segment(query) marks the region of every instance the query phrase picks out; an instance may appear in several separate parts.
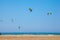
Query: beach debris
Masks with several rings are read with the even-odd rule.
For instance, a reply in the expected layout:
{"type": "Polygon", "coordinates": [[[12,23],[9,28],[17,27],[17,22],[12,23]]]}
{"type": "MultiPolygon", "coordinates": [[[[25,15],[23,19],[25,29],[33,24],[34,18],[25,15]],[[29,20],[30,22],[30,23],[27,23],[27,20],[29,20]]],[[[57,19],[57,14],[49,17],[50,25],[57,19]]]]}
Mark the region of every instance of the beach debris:
{"type": "Polygon", "coordinates": [[[29,11],[32,12],[32,8],[29,8],[29,11]]]}
{"type": "Polygon", "coordinates": [[[52,12],[48,12],[47,15],[52,15],[52,12]]]}

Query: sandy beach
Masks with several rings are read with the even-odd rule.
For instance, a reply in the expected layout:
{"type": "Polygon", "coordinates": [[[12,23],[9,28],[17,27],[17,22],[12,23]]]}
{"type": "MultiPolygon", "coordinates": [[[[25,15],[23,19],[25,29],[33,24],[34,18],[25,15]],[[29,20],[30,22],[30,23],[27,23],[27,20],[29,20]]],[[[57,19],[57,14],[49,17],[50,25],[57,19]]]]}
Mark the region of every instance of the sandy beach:
{"type": "Polygon", "coordinates": [[[19,36],[15,35],[16,36],[12,35],[8,35],[10,36],[4,35],[6,36],[2,35],[4,36],[0,36],[0,40],[60,40],[60,36],[42,36],[38,35],[40,36],[34,35],[35,36],[30,35],[26,36],[28,35],[17,35],[19,36]]]}

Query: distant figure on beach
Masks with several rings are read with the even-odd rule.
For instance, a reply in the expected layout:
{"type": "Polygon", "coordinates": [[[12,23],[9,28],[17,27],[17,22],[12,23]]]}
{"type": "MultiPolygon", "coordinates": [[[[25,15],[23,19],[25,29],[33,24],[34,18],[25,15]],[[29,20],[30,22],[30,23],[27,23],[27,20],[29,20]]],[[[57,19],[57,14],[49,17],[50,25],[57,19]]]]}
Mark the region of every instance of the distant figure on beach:
{"type": "Polygon", "coordinates": [[[29,11],[32,12],[32,8],[29,8],[29,11]]]}

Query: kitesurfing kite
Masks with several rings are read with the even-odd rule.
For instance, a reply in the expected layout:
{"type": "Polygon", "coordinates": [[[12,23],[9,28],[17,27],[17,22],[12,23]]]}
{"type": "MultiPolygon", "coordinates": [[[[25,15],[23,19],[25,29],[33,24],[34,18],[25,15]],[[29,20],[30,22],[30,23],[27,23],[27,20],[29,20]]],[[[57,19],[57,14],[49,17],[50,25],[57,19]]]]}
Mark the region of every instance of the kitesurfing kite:
{"type": "Polygon", "coordinates": [[[47,15],[52,15],[52,12],[48,12],[47,15]]]}
{"type": "Polygon", "coordinates": [[[29,8],[29,11],[32,12],[32,8],[29,8]]]}
{"type": "Polygon", "coordinates": [[[19,32],[20,30],[20,26],[18,26],[19,32]]]}

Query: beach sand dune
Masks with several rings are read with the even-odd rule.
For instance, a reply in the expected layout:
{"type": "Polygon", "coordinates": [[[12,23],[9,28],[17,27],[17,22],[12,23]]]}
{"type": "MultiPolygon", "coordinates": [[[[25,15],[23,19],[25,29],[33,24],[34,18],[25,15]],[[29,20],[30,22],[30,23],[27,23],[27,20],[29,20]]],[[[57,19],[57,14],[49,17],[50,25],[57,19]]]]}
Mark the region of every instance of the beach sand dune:
{"type": "Polygon", "coordinates": [[[60,36],[0,36],[0,40],[60,40],[60,36]]]}

